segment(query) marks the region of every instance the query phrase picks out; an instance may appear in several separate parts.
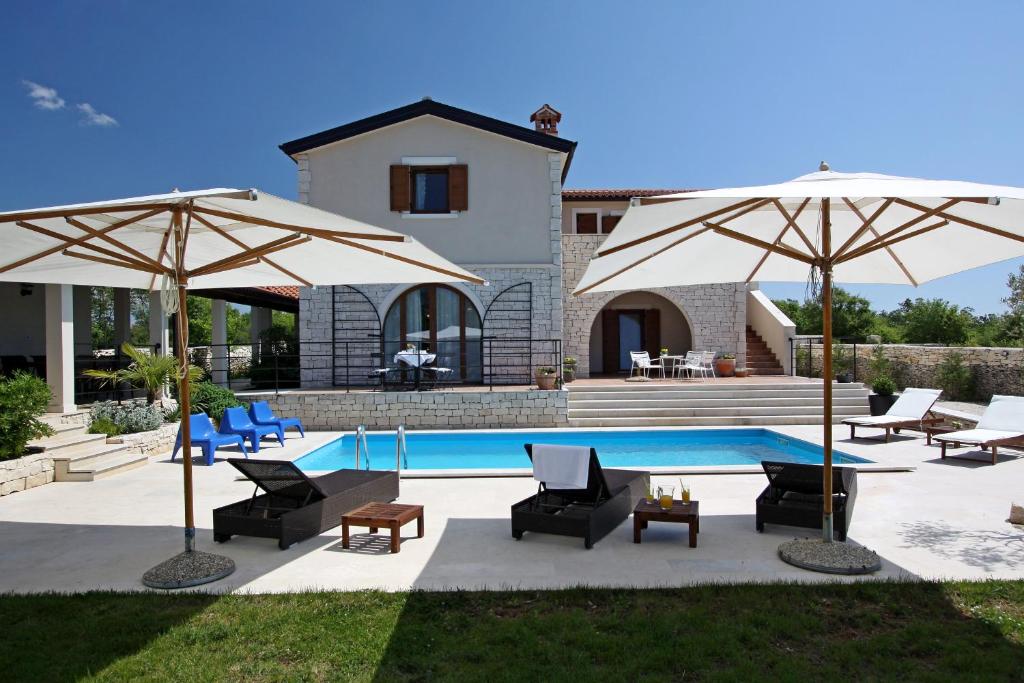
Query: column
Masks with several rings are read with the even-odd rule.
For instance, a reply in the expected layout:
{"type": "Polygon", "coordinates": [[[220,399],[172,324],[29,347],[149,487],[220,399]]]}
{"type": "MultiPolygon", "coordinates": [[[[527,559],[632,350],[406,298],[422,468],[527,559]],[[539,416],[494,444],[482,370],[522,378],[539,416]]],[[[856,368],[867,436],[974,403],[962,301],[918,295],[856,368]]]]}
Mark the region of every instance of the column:
{"type": "Polygon", "coordinates": [[[174,351],[170,346],[170,333],[168,320],[163,311],[160,291],[152,291],[150,295],[149,318],[149,345],[158,345],[161,355],[173,355],[174,351]]]}
{"type": "Polygon", "coordinates": [[[211,302],[212,325],[211,336],[211,378],[213,383],[223,386],[229,386],[227,337],[226,322],[226,301],[214,298],[211,302]]]}
{"type": "Polygon", "coordinates": [[[114,342],[115,348],[120,349],[121,345],[130,339],[131,323],[131,301],[130,290],[127,288],[114,288],[113,292],[114,338],[114,342]]]}
{"type": "Polygon", "coordinates": [[[259,343],[262,333],[268,329],[272,323],[272,311],[268,308],[252,306],[250,313],[250,337],[252,344],[252,354],[251,359],[254,364],[260,359],[260,347],[259,343]]]}
{"type": "Polygon", "coordinates": [[[48,410],[61,413],[76,411],[74,399],[74,288],[70,285],[46,284],[45,291],[46,377],[53,396],[48,410]]]}

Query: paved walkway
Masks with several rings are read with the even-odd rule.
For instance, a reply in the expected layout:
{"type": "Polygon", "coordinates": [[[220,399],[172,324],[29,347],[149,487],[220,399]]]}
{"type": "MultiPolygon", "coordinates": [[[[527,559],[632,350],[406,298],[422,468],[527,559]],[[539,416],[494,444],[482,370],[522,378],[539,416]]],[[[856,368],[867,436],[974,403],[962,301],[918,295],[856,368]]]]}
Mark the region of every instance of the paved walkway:
{"type": "MultiPolygon", "coordinates": [[[[652,524],[641,545],[633,545],[630,520],[587,552],[578,539],[528,534],[518,543],[509,536],[509,505],[536,490],[530,478],[456,479],[403,479],[401,501],[426,506],[426,537],[415,539],[415,524],[405,528],[401,554],[389,555],[386,538],[355,532],[350,550],[341,549],[340,528],[281,552],[272,540],[237,538],[221,546],[211,542],[212,508],[251,496],[252,485],[237,479],[230,465],[220,462],[211,467],[195,467],[198,547],[230,555],[239,567],[234,575],[208,588],[221,591],[283,592],[315,588],[342,590],[360,589],[558,587],[582,584],[612,586],[673,586],[712,581],[824,581],[837,579],[792,568],[776,558],[779,542],[814,531],[770,526],[764,534],[754,532],[753,501],[765,484],[763,475],[692,475],[683,477],[701,503],[702,522],[698,549],[688,549],[684,525],[652,524]]],[[[913,472],[862,472],[850,539],[879,551],[886,563],[877,577],[972,578],[1024,578],[1024,531],[1005,523],[1011,501],[1024,502],[1024,460],[1008,452],[997,466],[938,458],[938,447],[925,447],[923,438],[896,437],[891,444],[866,440],[847,441],[847,429],[836,428],[837,449],[880,462],[917,467],[913,472]]],[[[0,557],[0,591],[78,591],[102,588],[140,590],[142,572],[181,549],[181,465],[156,456],[147,467],[91,483],[57,483],[0,498],[0,533],[5,547],[0,557]]],[[[268,445],[260,456],[294,457],[334,436],[320,433],[303,440],[290,439],[284,449],[268,445]]],[[[778,427],[791,436],[820,442],[820,427],[778,427]]],[[[678,476],[665,476],[653,480],[677,485],[678,476]]]]}

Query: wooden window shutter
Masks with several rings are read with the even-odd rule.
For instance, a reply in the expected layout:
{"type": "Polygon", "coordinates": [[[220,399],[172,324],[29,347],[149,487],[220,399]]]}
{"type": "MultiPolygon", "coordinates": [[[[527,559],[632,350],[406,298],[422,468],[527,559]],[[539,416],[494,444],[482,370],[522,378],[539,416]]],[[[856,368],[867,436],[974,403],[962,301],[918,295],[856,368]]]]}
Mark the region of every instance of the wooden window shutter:
{"type": "Polygon", "coordinates": [[[647,309],[644,313],[644,326],[646,349],[652,359],[660,356],[661,341],[660,336],[660,309],[647,309]]]}
{"type": "Polygon", "coordinates": [[[411,211],[410,174],[410,167],[406,165],[390,165],[390,211],[411,211]]]}
{"type": "Polygon", "coordinates": [[[455,164],[448,167],[448,181],[449,209],[452,211],[464,211],[468,210],[468,166],[464,164],[455,164]]]}
{"type": "Polygon", "coordinates": [[[602,224],[602,234],[610,234],[621,218],[619,215],[607,215],[602,217],[601,226],[602,224]]]}
{"type": "Polygon", "coordinates": [[[602,366],[603,373],[615,373],[620,370],[619,328],[619,312],[615,310],[603,310],[602,315],[602,366]]]}
{"type": "Polygon", "coordinates": [[[597,234],[598,228],[597,213],[580,213],[576,215],[576,234],[597,234]]]}

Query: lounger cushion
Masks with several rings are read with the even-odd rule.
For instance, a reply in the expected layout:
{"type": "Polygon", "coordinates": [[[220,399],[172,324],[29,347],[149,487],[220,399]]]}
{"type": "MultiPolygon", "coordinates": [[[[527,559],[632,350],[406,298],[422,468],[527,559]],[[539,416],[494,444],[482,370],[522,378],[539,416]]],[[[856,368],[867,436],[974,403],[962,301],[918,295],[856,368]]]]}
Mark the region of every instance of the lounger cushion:
{"type": "Polygon", "coordinates": [[[864,426],[869,426],[884,427],[890,424],[902,425],[908,422],[917,420],[919,418],[910,418],[887,415],[880,415],[876,416],[861,416],[843,419],[843,424],[852,424],[864,426]]]}
{"type": "Polygon", "coordinates": [[[890,417],[900,417],[905,419],[916,420],[922,419],[933,406],[941,393],[941,389],[908,388],[903,391],[894,404],[890,407],[885,416],[890,417]]]}
{"type": "Polygon", "coordinates": [[[977,425],[978,430],[991,430],[1013,432],[1018,434],[1024,432],[1024,398],[1012,396],[994,395],[989,405],[985,410],[977,425]]]}
{"type": "Polygon", "coordinates": [[[1020,431],[1010,431],[987,429],[970,429],[942,434],[937,434],[933,438],[939,441],[981,444],[1002,440],[1015,438],[1019,437],[1024,438],[1024,432],[1020,431]]]}

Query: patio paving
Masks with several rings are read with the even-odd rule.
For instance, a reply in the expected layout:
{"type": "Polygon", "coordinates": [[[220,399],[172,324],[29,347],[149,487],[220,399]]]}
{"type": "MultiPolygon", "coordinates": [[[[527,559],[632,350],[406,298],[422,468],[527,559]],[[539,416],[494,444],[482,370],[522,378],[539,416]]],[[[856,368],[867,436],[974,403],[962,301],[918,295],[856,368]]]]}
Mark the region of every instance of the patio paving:
{"type": "MultiPolygon", "coordinates": [[[[642,545],[633,545],[630,519],[587,552],[579,539],[528,534],[518,543],[509,536],[509,505],[535,491],[535,482],[523,477],[476,479],[402,479],[400,502],[425,505],[426,536],[416,540],[415,524],[404,528],[401,554],[389,554],[387,537],[354,532],[350,550],[341,549],[341,527],[281,552],[272,540],[242,537],[221,546],[212,542],[212,508],[250,496],[253,488],[223,461],[211,467],[195,466],[195,494],[199,549],[228,554],[238,565],[235,574],[206,588],[219,591],[282,592],[310,589],[354,590],[358,589],[547,588],[581,585],[620,586],[675,586],[706,582],[826,581],[849,580],[803,571],[781,562],[775,553],[780,542],[815,531],[769,526],[764,534],[754,532],[753,501],[765,484],[764,475],[683,475],[701,505],[701,531],[697,549],[687,548],[685,525],[650,524],[642,545]]],[[[896,437],[891,444],[866,440],[848,441],[846,428],[835,428],[836,448],[884,464],[915,467],[911,472],[861,472],[850,539],[878,551],[884,560],[882,571],[869,578],[1024,578],[1024,530],[1005,523],[1011,501],[1023,501],[1024,460],[1007,451],[997,466],[954,460],[940,461],[938,446],[926,447],[923,438],[896,437]]],[[[144,590],[139,580],[145,570],[179,551],[181,544],[181,465],[159,455],[149,465],[113,478],[87,483],[57,483],[0,498],[0,529],[5,547],[0,559],[0,591],[79,591],[98,589],[144,590]]],[[[304,440],[290,438],[284,449],[268,444],[259,456],[293,458],[337,435],[315,432],[304,440]]],[[[820,426],[776,427],[785,434],[820,443],[820,426]]],[[[675,475],[653,477],[654,482],[679,483],[675,475]]]]}

